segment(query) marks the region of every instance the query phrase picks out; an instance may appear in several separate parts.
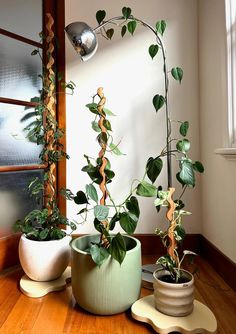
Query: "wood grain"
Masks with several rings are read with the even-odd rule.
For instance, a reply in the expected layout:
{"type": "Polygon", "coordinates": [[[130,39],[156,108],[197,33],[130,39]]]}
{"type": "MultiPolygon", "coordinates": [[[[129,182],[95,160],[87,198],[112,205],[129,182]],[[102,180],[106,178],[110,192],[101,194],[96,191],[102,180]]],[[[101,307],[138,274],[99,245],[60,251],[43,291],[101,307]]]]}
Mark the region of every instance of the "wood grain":
{"type": "MultiPolygon", "coordinates": [[[[18,269],[0,276],[0,334],[20,334],[18,333],[31,334],[62,334],[66,333],[87,334],[137,334],[156,333],[149,325],[137,321],[132,318],[129,311],[113,316],[95,316],[81,309],[76,303],[69,285],[64,291],[58,292],[54,292],[44,297],[36,299],[27,297],[20,293],[18,286],[22,273],[21,269],[18,269]]],[[[236,294],[223,280],[204,259],[198,258],[197,263],[199,267],[199,271],[195,278],[195,298],[209,307],[216,316],[218,324],[218,334],[236,334],[236,294]]],[[[143,256],[143,263],[154,263],[157,256],[150,255],[148,256],[143,256]]],[[[142,288],[141,297],[148,295],[153,291],[142,288]]]]}

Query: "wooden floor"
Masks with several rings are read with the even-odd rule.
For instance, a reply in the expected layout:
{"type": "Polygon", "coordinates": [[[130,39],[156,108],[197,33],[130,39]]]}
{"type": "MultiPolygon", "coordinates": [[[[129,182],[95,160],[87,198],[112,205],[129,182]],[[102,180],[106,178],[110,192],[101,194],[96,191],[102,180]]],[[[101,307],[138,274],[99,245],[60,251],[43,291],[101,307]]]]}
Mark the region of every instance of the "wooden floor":
{"type": "MultiPolygon", "coordinates": [[[[70,285],[65,291],[51,293],[44,297],[35,299],[24,296],[19,290],[18,283],[22,275],[21,269],[16,269],[13,271],[0,275],[0,334],[53,334],[66,333],[89,334],[136,334],[155,333],[153,329],[148,325],[134,320],[131,316],[130,311],[113,316],[94,316],[82,310],[76,303],[73,297],[70,285]]],[[[201,301],[211,309],[217,318],[219,334],[236,334],[236,293],[232,291],[214,270],[203,259],[198,259],[198,264],[200,271],[195,277],[196,292],[195,296],[197,300],[201,301]]],[[[143,263],[154,263],[155,257],[151,256],[147,256],[143,259],[143,263]]],[[[143,288],[141,295],[144,296],[153,293],[149,290],[143,288]]]]}

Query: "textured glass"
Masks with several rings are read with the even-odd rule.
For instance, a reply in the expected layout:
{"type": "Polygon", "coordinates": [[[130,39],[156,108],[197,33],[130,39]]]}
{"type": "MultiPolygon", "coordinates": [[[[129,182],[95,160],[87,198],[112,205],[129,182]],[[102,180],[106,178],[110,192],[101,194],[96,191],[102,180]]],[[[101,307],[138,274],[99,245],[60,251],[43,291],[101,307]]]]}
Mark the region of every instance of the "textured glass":
{"type": "Polygon", "coordinates": [[[0,24],[1,28],[23,36],[32,40],[39,41],[39,34],[42,30],[42,0],[0,0],[0,24]]]}
{"type": "Polygon", "coordinates": [[[34,108],[28,109],[22,106],[12,105],[8,104],[0,103],[0,166],[15,165],[23,165],[36,164],[40,163],[39,154],[42,148],[42,147],[31,141],[27,138],[28,131],[25,129],[29,124],[35,120],[34,108]]]}
{"type": "Polygon", "coordinates": [[[43,174],[43,171],[27,171],[23,172],[8,172],[0,173],[0,233],[0,237],[6,236],[12,234],[12,227],[16,220],[23,219],[26,214],[32,210],[40,207],[41,205],[36,203],[35,199],[30,197],[27,191],[28,185],[30,181],[37,177],[42,178],[43,174]]]}
{"type": "Polygon", "coordinates": [[[20,100],[30,101],[34,97],[39,95],[39,91],[42,86],[41,79],[37,76],[42,73],[42,61],[38,55],[31,56],[31,53],[35,48],[32,46],[7,37],[0,34],[0,97],[10,98],[20,100]]]}

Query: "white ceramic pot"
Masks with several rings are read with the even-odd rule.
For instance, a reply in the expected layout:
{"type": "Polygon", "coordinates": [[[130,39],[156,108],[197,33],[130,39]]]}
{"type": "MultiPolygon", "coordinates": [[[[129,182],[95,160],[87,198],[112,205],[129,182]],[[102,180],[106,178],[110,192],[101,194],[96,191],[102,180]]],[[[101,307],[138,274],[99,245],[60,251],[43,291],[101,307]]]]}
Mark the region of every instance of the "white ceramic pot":
{"type": "Polygon", "coordinates": [[[36,241],[28,239],[23,234],[20,239],[19,246],[19,257],[21,265],[23,269],[27,276],[33,280],[38,281],[48,281],[56,279],[60,277],[68,265],[70,260],[70,253],[71,253],[69,245],[71,238],[70,236],[66,236],[62,239],[49,241],[36,241]]]}
{"type": "Polygon", "coordinates": [[[126,311],[140,297],[141,283],[141,245],[139,240],[125,234],[124,238],[126,243],[127,251],[125,258],[121,265],[115,260],[109,257],[99,268],[93,261],[90,255],[85,250],[94,242],[99,242],[99,235],[87,235],[75,239],[71,242],[72,254],[72,290],[77,303],[86,310],[94,314],[105,315],[115,314],[126,311]]]}
{"type": "Polygon", "coordinates": [[[167,315],[179,317],[180,316],[185,316],[189,314],[193,311],[194,293],[194,279],[192,274],[185,270],[181,270],[183,274],[187,281],[186,283],[170,283],[164,282],[160,279],[162,275],[168,274],[168,271],[162,269],[158,269],[153,273],[154,279],[154,294],[155,306],[158,311],[167,315]]]}

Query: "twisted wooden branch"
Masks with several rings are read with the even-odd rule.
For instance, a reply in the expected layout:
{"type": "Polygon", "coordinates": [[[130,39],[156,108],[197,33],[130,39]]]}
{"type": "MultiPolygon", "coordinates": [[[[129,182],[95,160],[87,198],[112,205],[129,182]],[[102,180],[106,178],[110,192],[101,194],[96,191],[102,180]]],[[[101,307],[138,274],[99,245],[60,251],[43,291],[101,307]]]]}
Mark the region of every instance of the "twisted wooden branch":
{"type": "Polygon", "coordinates": [[[172,197],[173,194],[175,190],[175,188],[169,188],[169,196],[167,200],[169,204],[169,206],[168,210],[166,214],[166,218],[169,220],[170,224],[168,231],[169,244],[167,250],[167,252],[172,259],[177,262],[178,261],[177,257],[175,253],[175,249],[177,248],[177,243],[174,236],[174,232],[176,227],[176,221],[174,218],[174,213],[176,205],[173,200],[172,197]]]}
{"type": "MultiPolygon", "coordinates": [[[[54,47],[53,42],[54,34],[52,28],[54,21],[50,13],[47,13],[48,22],[46,26],[48,32],[47,35],[46,42],[48,46],[47,51],[48,61],[46,65],[47,77],[45,83],[47,91],[46,102],[46,118],[47,126],[50,128],[45,135],[46,143],[46,148],[49,152],[54,150],[55,132],[56,125],[54,121],[55,119],[55,84],[54,85],[55,74],[53,70],[54,60],[53,55],[54,47]]],[[[55,170],[56,166],[55,162],[50,161],[47,156],[47,161],[49,170],[48,175],[48,179],[46,183],[46,206],[48,206],[49,214],[52,213],[52,201],[55,197],[56,187],[55,170]]]]}

